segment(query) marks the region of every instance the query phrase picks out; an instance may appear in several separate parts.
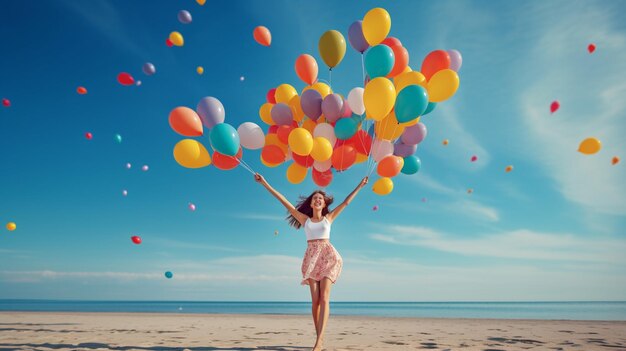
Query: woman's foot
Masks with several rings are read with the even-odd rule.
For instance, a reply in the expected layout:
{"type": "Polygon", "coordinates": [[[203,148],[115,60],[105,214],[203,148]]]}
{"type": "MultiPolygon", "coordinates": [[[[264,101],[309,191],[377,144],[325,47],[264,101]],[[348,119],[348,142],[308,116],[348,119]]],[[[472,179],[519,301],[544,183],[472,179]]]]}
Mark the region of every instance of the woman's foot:
{"type": "Polygon", "coordinates": [[[316,343],[313,348],[312,351],[322,351],[322,348],[323,340],[317,340],[316,343]]]}

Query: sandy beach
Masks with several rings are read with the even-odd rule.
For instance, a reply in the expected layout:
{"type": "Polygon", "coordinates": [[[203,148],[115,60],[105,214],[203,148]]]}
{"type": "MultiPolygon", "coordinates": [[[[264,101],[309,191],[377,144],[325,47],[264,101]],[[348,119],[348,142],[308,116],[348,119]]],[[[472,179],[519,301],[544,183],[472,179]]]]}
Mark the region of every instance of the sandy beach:
{"type": "MultiPolygon", "coordinates": [[[[0,317],[0,350],[257,350],[301,351],[310,349],[314,341],[312,322],[308,316],[292,315],[167,314],[131,313],[77,313],[1,312],[0,317]]],[[[389,318],[343,316],[332,316],[327,328],[325,350],[410,350],[419,349],[442,350],[481,350],[486,351],[511,350],[626,350],[626,322],[603,321],[518,320],[472,319],[389,318]]]]}

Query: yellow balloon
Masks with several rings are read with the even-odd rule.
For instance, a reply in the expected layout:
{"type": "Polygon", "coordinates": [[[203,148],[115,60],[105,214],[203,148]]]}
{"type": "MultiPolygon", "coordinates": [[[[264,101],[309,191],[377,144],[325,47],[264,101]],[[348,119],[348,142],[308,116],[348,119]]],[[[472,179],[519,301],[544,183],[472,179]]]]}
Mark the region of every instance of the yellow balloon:
{"type": "Polygon", "coordinates": [[[297,95],[290,100],[288,104],[292,111],[293,118],[296,122],[300,122],[304,116],[304,113],[302,109],[300,101],[300,97],[297,95]]]}
{"type": "Polygon", "coordinates": [[[601,148],[601,142],[597,139],[593,137],[591,137],[582,141],[579,146],[578,151],[584,154],[589,155],[597,153],[601,148]]]}
{"type": "Polygon", "coordinates": [[[264,166],[272,168],[281,165],[281,163],[276,164],[272,164],[267,162],[260,156],[260,159],[262,163],[264,166]]]}
{"type": "Polygon", "coordinates": [[[192,139],[183,139],[176,144],[173,151],[174,157],[177,163],[186,168],[199,168],[207,166],[211,164],[211,158],[209,153],[203,145],[197,141],[192,139]]]}
{"type": "Polygon", "coordinates": [[[274,122],[271,116],[271,110],[274,105],[274,104],[267,102],[269,103],[265,103],[260,107],[259,114],[263,122],[264,122],[269,125],[274,125],[274,122]]]}
{"type": "Polygon", "coordinates": [[[425,76],[421,72],[413,71],[408,72],[402,73],[394,78],[394,84],[395,88],[398,93],[404,88],[409,85],[419,85],[427,89],[427,82],[425,76]]]}
{"type": "Polygon", "coordinates": [[[360,153],[357,153],[356,160],[355,159],[355,164],[358,164],[364,162],[368,160],[368,155],[360,153]]]}
{"type": "Polygon", "coordinates": [[[404,131],[406,127],[404,124],[399,124],[393,110],[387,117],[380,121],[375,122],[375,127],[376,138],[386,140],[392,140],[397,138],[401,136],[404,131]]]}
{"type": "Polygon", "coordinates": [[[316,90],[322,97],[323,98],[328,95],[332,93],[332,89],[326,84],[321,82],[317,82],[312,85],[308,86],[303,89],[303,92],[312,89],[316,90]]]}
{"type": "Polygon", "coordinates": [[[384,177],[382,177],[375,182],[372,188],[372,189],[376,194],[381,195],[386,195],[392,192],[393,188],[393,182],[390,178],[384,177]]]}
{"type": "Polygon", "coordinates": [[[329,140],[323,137],[315,137],[313,140],[313,147],[310,154],[314,160],[322,162],[327,160],[331,158],[333,152],[333,148],[329,140]]]}
{"type": "Polygon", "coordinates": [[[313,147],[313,138],[310,132],[304,128],[294,128],[289,135],[288,140],[289,147],[290,147],[292,152],[296,154],[301,156],[305,156],[309,155],[313,147]]]}
{"type": "Polygon", "coordinates": [[[374,8],[367,12],[362,23],[362,28],[363,34],[367,42],[372,46],[379,44],[386,38],[390,31],[391,25],[391,21],[389,13],[384,8],[374,8]]]}
{"type": "Polygon", "coordinates": [[[12,222],[8,222],[6,226],[7,230],[12,231],[14,231],[16,228],[16,223],[12,222]]]}
{"type": "Polygon", "coordinates": [[[414,119],[403,123],[400,123],[400,125],[406,127],[414,125],[418,123],[419,122],[421,117],[418,117],[414,119]]]}
{"type": "MultiPolygon", "coordinates": [[[[312,134],[313,134],[314,130],[317,125],[318,124],[314,121],[308,118],[306,118],[302,124],[302,126],[301,127],[307,130],[312,134]]],[[[319,118],[318,121],[320,120],[319,118]]]]}
{"type": "Polygon", "coordinates": [[[184,45],[184,41],[183,37],[179,32],[175,31],[174,31],[170,33],[169,38],[173,45],[179,46],[183,46],[184,45]]]}
{"type": "Polygon", "coordinates": [[[265,138],[265,145],[275,145],[281,148],[284,154],[287,155],[288,151],[288,146],[282,142],[280,140],[277,135],[278,134],[273,133],[271,134],[267,134],[265,138]]]}
{"type": "Polygon", "coordinates": [[[370,81],[366,86],[364,92],[363,99],[366,110],[371,118],[377,121],[381,120],[387,116],[394,106],[396,99],[396,90],[390,80],[384,77],[377,77],[370,81]]]}
{"type": "Polygon", "coordinates": [[[204,68],[202,66],[198,66],[196,70],[199,75],[202,75],[204,72],[204,68]]]}
{"type": "Polygon", "coordinates": [[[288,104],[291,99],[298,94],[295,88],[289,84],[280,84],[276,89],[275,93],[275,97],[276,103],[283,103],[288,104]]]}
{"type": "Polygon", "coordinates": [[[412,69],[408,64],[403,71],[400,73],[404,73],[411,72],[412,70],[412,69]]]}
{"type": "Polygon", "coordinates": [[[329,30],[321,36],[318,44],[318,48],[321,56],[324,61],[331,69],[337,65],[341,62],[345,54],[346,50],[346,44],[345,39],[341,33],[335,30],[329,30]]]}
{"type": "Polygon", "coordinates": [[[286,172],[287,179],[290,183],[294,184],[298,184],[305,180],[306,177],[308,172],[308,169],[294,162],[288,168],[286,172]]]}
{"type": "Polygon", "coordinates": [[[458,74],[454,71],[450,69],[443,69],[434,74],[429,80],[427,88],[429,101],[438,103],[446,100],[453,96],[459,87],[460,84],[458,74]]]}
{"type": "Polygon", "coordinates": [[[205,4],[206,0],[196,0],[197,3],[202,6],[205,4]]]}

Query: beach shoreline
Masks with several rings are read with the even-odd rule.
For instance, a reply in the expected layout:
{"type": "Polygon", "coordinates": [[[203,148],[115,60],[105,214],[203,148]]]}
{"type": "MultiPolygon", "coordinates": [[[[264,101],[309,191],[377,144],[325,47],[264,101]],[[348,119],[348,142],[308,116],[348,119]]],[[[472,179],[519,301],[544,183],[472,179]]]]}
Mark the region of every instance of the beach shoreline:
{"type": "MultiPolygon", "coordinates": [[[[12,312],[2,311],[0,315],[0,349],[37,350],[265,350],[300,351],[310,349],[315,340],[315,332],[309,315],[277,314],[220,314],[120,312],[12,312]]],[[[506,319],[436,318],[346,316],[331,314],[325,337],[325,350],[410,350],[420,349],[443,350],[589,350],[626,350],[626,321],[506,319]]]]}

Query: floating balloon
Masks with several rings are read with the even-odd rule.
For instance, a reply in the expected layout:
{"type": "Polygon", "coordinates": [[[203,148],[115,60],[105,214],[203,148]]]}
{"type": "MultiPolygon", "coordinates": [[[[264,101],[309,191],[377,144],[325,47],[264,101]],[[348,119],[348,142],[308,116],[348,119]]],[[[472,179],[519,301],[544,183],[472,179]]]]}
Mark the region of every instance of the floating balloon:
{"type": "Polygon", "coordinates": [[[92,133],[88,132],[84,134],[86,135],[85,136],[87,140],[91,140],[93,137],[92,133]]]}
{"type": "Polygon", "coordinates": [[[380,208],[376,205],[374,206],[373,206],[372,210],[375,211],[376,211],[380,208]]]}
{"type": "Polygon", "coordinates": [[[119,83],[126,86],[133,85],[134,83],[134,79],[129,73],[123,72],[118,74],[117,79],[119,83]]]}
{"type": "Polygon", "coordinates": [[[506,166],[505,171],[506,173],[507,171],[507,173],[512,171],[513,170],[513,166],[509,165],[510,166],[506,166]]]}
{"type": "Polygon", "coordinates": [[[331,158],[333,152],[333,148],[329,140],[323,137],[317,137],[313,138],[313,147],[311,151],[310,156],[316,161],[322,162],[327,160],[331,158]]]}
{"type": "Polygon", "coordinates": [[[291,155],[294,162],[306,168],[312,167],[314,165],[315,161],[311,155],[302,156],[295,153],[291,152],[291,155]]]}
{"type": "Polygon", "coordinates": [[[468,194],[472,194],[473,193],[473,189],[472,188],[468,188],[467,191],[468,194]]]}
{"type": "Polygon", "coordinates": [[[137,86],[141,86],[142,84],[141,80],[137,80],[139,81],[136,81],[135,85],[137,86]]]}
{"type": "Polygon", "coordinates": [[[409,85],[399,92],[395,104],[395,114],[398,122],[403,123],[408,122],[422,115],[428,106],[429,96],[426,89],[418,85],[409,85]]]}
{"type": "Polygon", "coordinates": [[[333,126],[327,123],[320,123],[315,126],[313,133],[313,137],[323,137],[329,141],[331,145],[335,145],[337,138],[335,134],[333,126]]]}
{"type": "Polygon", "coordinates": [[[123,197],[124,196],[127,196],[128,195],[128,191],[124,189],[122,192],[123,197]]]}
{"type": "Polygon", "coordinates": [[[478,161],[476,160],[478,159],[476,155],[473,155],[470,160],[472,162],[478,161]]]}
{"type": "Polygon", "coordinates": [[[2,105],[6,107],[10,107],[11,105],[11,103],[9,99],[5,98],[3,98],[2,101],[2,105]]]}
{"type": "Polygon", "coordinates": [[[305,156],[309,155],[312,150],[313,146],[313,138],[310,132],[306,129],[299,127],[301,128],[295,128],[290,134],[288,139],[288,143],[293,153],[301,156],[305,156]]]}
{"type": "Polygon", "coordinates": [[[87,89],[81,86],[77,88],[77,93],[81,95],[87,94],[87,89]]]}
{"type": "Polygon", "coordinates": [[[449,144],[449,140],[448,139],[444,139],[442,142],[443,145],[446,146],[449,144]]]}
{"type": "Polygon", "coordinates": [[[392,192],[393,188],[393,181],[389,178],[384,177],[379,179],[374,183],[372,188],[373,192],[379,195],[387,195],[392,192]]]}
{"type": "Polygon", "coordinates": [[[196,205],[192,203],[189,203],[188,205],[188,209],[191,211],[195,211],[196,209],[196,205]]]}
{"type": "Polygon", "coordinates": [[[213,165],[217,168],[221,170],[230,170],[236,168],[240,163],[239,159],[241,159],[242,155],[242,150],[240,147],[238,154],[235,156],[230,156],[224,155],[218,152],[217,151],[213,153],[212,158],[213,165]]]}
{"type": "Polygon", "coordinates": [[[176,144],[173,151],[174,158],[178,164],[184,167],[193,169],[207,166],[211,164],[211,158],[209,153],[205,147],[198,141],[191,139],[183,139],[176,144]]]}
{"type": "Polygon", "coordinates": [[[201,6],[203,6],[205,4],[206,0],[196,0],[197,3],[201,6]]]}
{"type": "Polygon", "coordinates": [[[364,62],[366,71],[370,78],[383,77],[388,75],[393,69],[395,61],[393,49],[386,45],[375,45],[367,51],[364,62]]]}
{"type": "Polygon", "coordinates": [[[596,45],[592,43],[593,44],[589,44],[587,48],[589,53],[590,53],[590,54],[594,52],[596,48],[596,45]]]}
{"type": "Polygon", "coordinates": [[[612,165],[615,165],[619,163],[620,162],[620,158],[616,156],[612,158],[612,165]]]}
{"type": "Polygon", "coordinates": [[[165,40],[166,46],[171,47],[174,45],[170,39],[168,38],[165,40]]]}
{"type": "Polygon", "coordinates": [[[217,98],[208,96],[210,97],[205,97],[200,100],[196,108],[196,110],[204,125],[208,128],[212,128],[216,125],[224,122],[225,118],[225,112],[224,108],[222,104],[217,98]]]}
{"type": "Polygon", "coordinates": [[[431,112],[436,108],[437,104],[438,103],[433,102],[429,102],[427,107],[422,116],[429,114],[431,112]]]}
{"type": "Polygon", "coordinates": [[[127,169],[131,169],[132,166],[131,163],[126,163],[126,167],[127,169]]]}
{"type": "Polygon", "coordinates": [[[349,28],[348,33],[348,39],[351,45],[354,49],[362,54],[370,46],[364,36],[362,28],[362,21],[360,20],[352,23],[349,28]]]}
{"type": "Polygon", "coordinates": [[[341,118],[336,122],[335,127],[335,133],[337,138],[343,140],[349,139],[354,136],[357,131],[358,127],[358,123],[355,119],[349,118],[341,118]]]}
{"type": "Polygon", "coordinates": [[[404,165],[404,161],[402,157],[397,156],[393,155],[389,155],[384,158],[378,163],[377,168],[377,173],[382,177],[387,177],[391,178],[399,174],[404,165]]]}
{"type": "Polygon", "coordinates": [[[422,123],[418,123],[411,126],[406,127],[401,137],[402,143],[409,145],[415,145],[421,143],[427,134],[427,130],[426,126],[422,123]]]}
{"type": "Polygon", "coordinates": [[[149,170],[149,169],[148,165],[143,165],[142,167],[142,171],[144,171],[144,172],[149,170]]]}
{"type": "Polygon", "coordinates": [[[277,125],[291,125],[293,118],[293,114],[291,108],[287,104],[283,103],[277,103],[272,107],[271,111],[271,115],[273,123],[277,125]]]}
{"type": "Polygon", "coordinates": [[[394,145],[394,149],[393,154],[397,156],[403,157],[403,158],[411,155],[415,153],[417,149],[417,144],[410,145],[402,143],[403,142],[396,142],[394,145]]]}
{"type": "Polygon", "coordinates": [[[429,101],[437,103],[447,100],[455,94],[459,86],[459,78],[456,72],[450,69],[443,69],[434,74],[430,79],[427,85],[429,101]]]}
{"type": "Polygon", "coordinates": [[[342,34],[335,30],[329,30],[323,34],[320,38],[318,45],[318,49],[323,60],[330,69],[331,69],[338,65],[342,60],[345,54],[346,49],[346,45],[345,40],[342,34]]]}
{"type": "Polygon", "coordinates": [[[204,72],[204,68],[202,66],[198,66],[196,69],[197,74],[202,75],[204,72]]]}
{"type": "Polygon", "coordinates": [[[462,57],[460,52],[456,50],[452,49],[454,50],[448,50],[446,51],[448,54],[450,58],[450,69],[456,72],[458,72],[462,64],[462,57]]]}
{"type": "Polygon", "coordinates": [[[422,202],[426,202],[428,200],[426,198],[422,198],[421,200],[422,202]]]}
{"type": "Polygon", "coordinates": [[[429,53],[425,58],[422,64],[421,72],[425,77],[428,81],[436,73],[441,70],[449,68],[451,63],[450,56],[446,51],[442,50],[436,50],[429,53]]]}
{"type": "Polygon", "coordinates": [[[294,184],[298,184],[304,181],[306,177],[308,172],[308,168],[300,166],[300,165],[296,163],[292,163],[287,169],[286,174],[287,179],[290,183],[294,184]]]}
{"type": "Polygon", "coordinates": [[[203,131],[202,122],[200,118],[196,112],[188,107],[181,106],[175,108],[170,112],[169,117],[169,123],[172,129],[176,132],[184,136],[192,137],[199,136],[203,135],[203,131]]]}
{"type": "Polygon", "coordinates": [[[401,46],[395,46],[391,47],[392,51],[393,51],[394,61],[393,67],[386,77],[395,77],[403,72],[408,67],[409,59],[409,55],[407,49],[401,46]]]}
{"type": "Polygon", "coordinates": [[[381,43],[389,33],[391,26],[391,21],[389,13],[384,8],[375,8],[368,11],[364,17],[362,27],[363,34],[367,42],[372,46],[381,43]]]}
{"type": "Polygon", "coordinates": [[[329,94],[332,93],[332,89],[327,84],[317,81],[319,82],[317,82],[310,86],[305,87],[302,92],[312,89],[317,91],[322,97],[323,98],[329,94]]]}
{"type": "Polygon", "coordinates": [[[274,104],[276,103],[275,96],[276,88],[269,89],[266,95],[266,99],[268,103],[274,104]]]}
{"type": "Polygon", "coordinates": [[[137,236],[132,236],[131,239],[134,244],[138,244],[137,245],[142,243],[142,241],[141,237],[137,236]]]}
{"type": "Polygon", "coordinates": [[[301,54],[297,59],[295,65],[295,69],[298,76],[301,80],[310,85],[312,85],[317,80],[318,72],[318,66],[315,58],[310,55],[306,54],[301,54]]]}
{"type": "Polygon", "coordinates": [[[245,77],[244,76],[240,76],[239,80],[242,81],[246,80],[245,79],[245,77]]]}
{"type": "Polygon", "coordinates": [[[156,70],[154,65],[152,63],[148,62],[147,62],[142,66],[142,70],[144,74],[150,76],[154,74],[155,74],[156,70]]]}
{"type": "Polygon", "coordinates": [[[12,231],[14,231],[16,228],[16,223],[12,222],[10,222],[6,224],[6,226],[7,230],[12,231]]]}
{"type": "Polygon", "coordinates": [[[225,155],[230,156],[235,156],[240,148],[240,139],[238,134],[236,130],[230,124],[226,123],[221,123],[216,125],[211,129],[209,137],[212,147],[217,151],[225,155]]]}
{"type": "Polygon", "coordinates": [[[261,158],[265,161],[270,164],[281,164],[285,161],[286,155],[282,148],[276,145],[270,144],[266,144],[263,148],[261,154],[261,158]]]}
{"type": "Polygon", "coordinates": [[[371,150],[372,150],[372,156],[376,162],[378,162],[388,155],[392,155],[394,150],[394,146],[389,140],[384,140],[376,139],[373,143],[371,150]]]}
{"type": "Polygon", "coordinates": [[[121,143],[122,141],[122,136],[119,134],[115,134],[114,138],[117,143],[121,143]]]}
{"type": "Polygon", "coordinates": [[[355,87],[349,92],[347,101],[349,106],[354,113],[358,115],[363,115],[365,112],[365,108],[363,100],[364,88],[359,87],[355,87]]]}
{"type": "Polygon", "coordinates": [[[584,154],[589,155],[597,153],[601,148],[601,142],[597,139],[592,137],[586,139],[581,142],[579,146],[578,151],[584,154]]]}
{"type": "Polygon", "coordinates": [[[332,181],[333,177],[333,172],[329,169],[322,172],[315,169],[315,167],[312,171],[312,178],[315,184],[320,187],[325,187],[329,185],[332,181]]]}
{"type": "Polygon", "coordinates": [[[552,102],[550,106],[550,112],[553,113],[557,111],[560,107],[560,103],[556,100],[552,102]]]}
{"type": "Polygon", "coordinates": [[[304,114],[312,120],[315,121],[321,116],[322,112],[322,104],[323,100],[321,95],[317,90],[310,89],[303,92],[300,98],[300,104],[304,114]]]}
{"type": "Polygon", "coordinates": [[[170,33],[169,38],[170,41],[173,45],[178,46],[183,46],[184,44],[184,40],[182,34],[176,31],[174,31],[170,33]]]}
{"type": "Polygon", "coordinates": [[[192,22],[192,17],[190,13],[188,11],[184,10],[180,10],[178,13],[177,17],[179,21],[180,22],[184,24],[188,24],[192,22]]]}
{"type": "Polygon", "coordinates": [[[336,148],[333,152],[331,159],[333,167],[339,171],[342,171],[347,169],[355,163],[357,154],[356,150],[353,146],[347,145],[343,145],[336,148]]]}
{"type": "Polygon", "coordinates": [[[263,147],[265,142],[265,136],[263,131],[260,126],[254,123],[250,122],[245,122],[238,127],[237,131],[240,137],[240,142],[242,147],[252,150],[259,149],[263,147]]]}
{"type": "Polygon", "coordinates": [[[296,89],[292,86],[289,84],[281,84],[276,88],[275,97],[276,103],[283,103],[288,104],[291,100],[293,97],[298,95],[296,89]]]}
{"type": "Polygon", "coordinates": [[[427,83],[426,79],[422,73],[414,71],[408,71],[410,72],[405,72],[398,75],[394,78],[394,83],[395,89],[398,93],[407,86],[412,85],[419,85],[425,88],[427,87],[427,83]]]}
{"type": "Polygon", "coordinates": [[[404,162],[403,166],[401,170],[402,173],[405,174],[409,175],[417,173],[421,167],[421,162],[419,158],[414,155],[410,155],[405,157],[404,158],[404,162]]]}
{"type": "Polygon", "coordinates": [[[381,120],[387,116],[394,106],[396,102],[396,91],[393,85],[389,79],[382,77],[378,77],[371,80],[365,87],[363,98],[364,104],[369,117],[377,121],[381,120]]]}
{"type": "Polygon", "coordinates": [[[256,42],[264,46],[270,46],[271,44],[271,33],[268,28],[267,28],[263,26],[258,26],[254,29],[253,34],[253,36],[256,42]]]}
{"type": "Polygon", "coordinates": [[[338,94],[333,93],[328,95],[323,99],[321,107],[327,122],[332,123],[336,122],[340,118],[342,114],[343,108],[343,98],[338,94]]]}
{"type": "Polygon", "coordinates": [[[171,279],[173,277],[173,273],[169,271],[166,271],[168,272],[164,272],[166,273],[164,274],[166,278],[171,279]]]}

